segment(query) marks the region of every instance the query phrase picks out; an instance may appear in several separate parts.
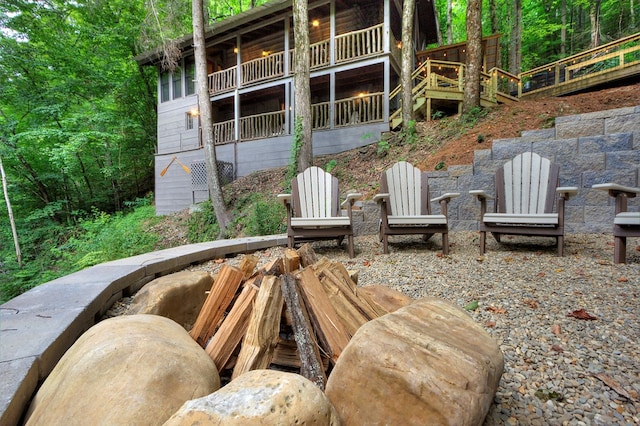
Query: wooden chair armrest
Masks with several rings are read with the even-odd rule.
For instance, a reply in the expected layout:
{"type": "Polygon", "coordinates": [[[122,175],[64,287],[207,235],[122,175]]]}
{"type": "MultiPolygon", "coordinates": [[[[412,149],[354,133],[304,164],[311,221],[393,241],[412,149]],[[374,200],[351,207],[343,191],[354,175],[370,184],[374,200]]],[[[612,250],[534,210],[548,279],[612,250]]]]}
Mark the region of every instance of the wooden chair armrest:
{"type": "Polygon", "coordinates": [[[346,199],[341,203],[341,207],[344,207],[348,205],[352,206],[355,201],[356,200],[361,198],[363,194],[359,193],[351,193],[347,194],[346,199]]]}
{"type": "Polygon", "coordinates": [[[494,199],[494,197],[489,195],[483,190],[470,190],[469,193],[470,194],[477,197],[478,200],[481,201],[489,199],[494,199]]]}
{"type": "Polygon", "coordinates": [[[380,194],[376,194],[373,198],[373,201],[379,204],[384,201],[388,200],[390,196],[390,194],[388,193],[378,193],[380,194]]]}
{"type": "Polygon", "coordinates": [[[559,187],[555,189],[558,194],[565,199],[569,199],[570,196],[577,195],[578,191],[578,187],[559,187]]]}
{"type": "Polygon", "coordinates": [[[286,205],[291,203],[292,194],[278,194],[277,197],[280,200],[286,205]]]}
{"type": "Polygon", "coordinates": [[[443,200],[448,203],[452,199],[460,196],[460,193],[446,193],[438,197],[434,198],[429,201],[433,202],[439,202],[443,200]]]}
{"type": "Polygon", "coordinates": [[[603,190],[608,191],[610,196],[616,197],[619,193],[623,193],[630,197],[634,197],[638,194],[640,194],[640,188],[630,187],[620,185],[613,183],[605,183],[599,184],[592,185],[592,189],[603,190]]]}

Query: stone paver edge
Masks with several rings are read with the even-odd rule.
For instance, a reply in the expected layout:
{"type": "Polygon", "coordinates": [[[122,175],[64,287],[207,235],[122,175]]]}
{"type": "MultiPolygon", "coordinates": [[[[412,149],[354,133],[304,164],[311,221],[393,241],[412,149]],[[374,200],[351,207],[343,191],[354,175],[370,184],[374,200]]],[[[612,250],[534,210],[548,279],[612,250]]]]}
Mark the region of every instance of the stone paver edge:
{"type": "Polygon", "coordinates": [[[241,238],[186,245],[100,264],[38,286],[0,306],[0,425],[14,425],[18,424],[38,386],[47,376],[61,357],[80,335],[95,323],[113,303],[124,295],[133,294],[145,284],[160,276],[175,272],[193,264],[233,254],[252,252],[270,247],[286,245],[287,241],[286,235],[241,238]],[[65,302],[60,307],[57,303],[62,296],[65,302]],[[49,329],[42,332],[43,326],[49,329]]]}

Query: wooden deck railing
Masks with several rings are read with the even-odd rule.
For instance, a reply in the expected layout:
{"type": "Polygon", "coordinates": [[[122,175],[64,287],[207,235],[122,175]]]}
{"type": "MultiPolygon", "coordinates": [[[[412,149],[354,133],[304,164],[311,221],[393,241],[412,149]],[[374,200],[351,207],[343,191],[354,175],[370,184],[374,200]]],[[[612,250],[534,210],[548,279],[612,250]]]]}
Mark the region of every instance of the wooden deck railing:
{"type": "Polygon", "coordinates": [[[335,41],[335,62],[338,63],[383,52],[383,26],[380,24],[366,29],[351,32],[341,35],[336,36],[335,41]]]}
{"type": "Polygon", "coordinates": [[[323,102],[311,105],[312,113],[312,129],[317,130],[330,128],[330,102],[323,102]]]}
{"type": "Polygon", "coordinates": [[[640,32],[633,35],[563,59],[525,72],[520,74],[522,83],[518,95],[548,88],[550,86],[557,86],[584,79],[621,69],[640,62],[640,32]]]}
{"type": "Polygon", "coordinates": [[[229,120],[222,122],[214,123],[213,127],[214,141],[215,144],[222,144],[234,141],[235,139],[235,120],[229,120]]]}
{"type": "Polygon", "coordinates": [[[241,72],[242,84],[248,84],[269,79],[280,77],[284,75],[284,52],[277,52],[264,57],[248,61],[241,64],[241,72]]]}
{"type": "Polygon", "coordinates": [[[339,100],[335,102],[335,126],[340,127],[357,124],[361,124],[382,121],[383,99],[384,92],[365,94],[354,97],[339,100]]]}
{"type": "Polygon", "coordinates": [[[234,89],[237,85],[236,71],[236,67],[232,67],[224,70],[218,71],[208,75],[208,81],[209,93],[211,94],[224,92],[228,90],[234,89]]]}
{"type": "Polygon", "coordinates": [[[286,134],[285,127],[285,111],[278,111],[274,112],[264,113],[240,118],[240,140],[246,140],[257,139],[278,136],[286,134]]]}

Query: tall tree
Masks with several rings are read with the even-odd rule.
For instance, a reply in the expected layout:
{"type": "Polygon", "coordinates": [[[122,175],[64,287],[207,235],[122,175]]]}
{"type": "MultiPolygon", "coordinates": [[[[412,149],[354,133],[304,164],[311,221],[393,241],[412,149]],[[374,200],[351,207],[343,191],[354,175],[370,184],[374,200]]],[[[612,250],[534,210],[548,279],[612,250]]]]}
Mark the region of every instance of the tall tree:
{"type": "Polygon", "coordinates": [[[16,256],[19,267],[21,267],[22,263],[22,256],[16,226],[10,201],[7,182],[2,161],[2,157],[0,155],[0,177],[2,184],[3,191],[9,219],[13,237],[16,256]]]}
{"type": "Polygon", "coordinates": [[[307,0],[293,0],[294,42],[295,46],[294,63],[294,101],[295,131],[294,139],[299,144],[298,167],[299,173],[313,164],[313,154],[311,120],[311,109],[309,55],[310,44],[309,39],[308,6],[307,0]]]}
{"type": "Polygon", "coordinates": [[[463,109],[463,113],[468,113],[475,108],[480,106],[480,78],[482,63],[482,0],[468,0],[466,17],[467,21],[467,41],[466,64],[466,71],[464,91],[463,109]]]}
{"type": "Polygon", "coordinates": [[[453,44],[453,32],[452,11],[452,4],[453,0],[447,0],[446,24],[447,32],[447,44],[453,44]]]}
{"type": "Polygon", "coordinates": [[[513,74],[517,75],[521,72],[522,50],[522,0],[512,0],[511,30],[509,56],[509,71],[513,74]]]}
{"type": "Polygon", "coordinates": [[[566,0],[561,0],[561,40],[560,53],[561,57],[566,56],[566,45],[567,23],[566,19],[567,11],[567,7],[566,0]]]}
{"type": "Polygon", "coordinates": [[[589,13],[591,28],[590,26],[591,42],[591,48],[599,47],[600,41],[600,10],[601,0],[590,0],[589,5],[589,13]]]}
{"type": "Polygon", "coordinates": [[[403,2],[402,25],[402,47],[401,70],[402,100],[402,118],[403,126],[408,126],[410,121],[412,121],[414,116],[413,107],[413,82],[411,76],[414,69],[413,25],[415,4],[415,0],[406,0],[403,2]]]}
{"type": "Polygon", "coordinates": [[[209,95],[204,22],[203,0],[192,0],[193,38],[194,48],[196,83],[196,88],[201,127],[205,151],[205,157],[209,195],[212,202],[219,228],[222,236],[231,220],[224,200],[219,178],[215,148],[215,141],[213,129],[213,113],[209,95]]]}

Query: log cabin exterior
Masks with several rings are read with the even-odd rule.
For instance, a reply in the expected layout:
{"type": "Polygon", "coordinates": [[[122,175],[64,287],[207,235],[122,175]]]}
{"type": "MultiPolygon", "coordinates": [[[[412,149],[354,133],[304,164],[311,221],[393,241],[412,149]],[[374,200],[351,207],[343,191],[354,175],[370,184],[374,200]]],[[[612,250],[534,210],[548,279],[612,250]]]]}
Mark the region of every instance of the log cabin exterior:
{"type": "MultiPolygon", "coordinates": [[[[247,175],[255,171],[284,166],[288,163],[294,129],[293,41],[292,0],[275,0],[214,24],[206,29],[209,93],[213,108],[216,152],[223,180],[247,175]]],[[[398,108],[399,96],[390,100],[390,93],[399,84],[402,0],[309,0],[309,19],[313,155],[333,154],[375,142],[383,131],[389,131],[389,115],[398,108]]],[[[179,69],[172,73],[159,70],[158,87],[157,151],[155,157],[155,197],[157,214],[171,213],[207,199],[205,155],[199,130],[194,80],[194,64],[192,40],[190,35],[179,41],[182,57],[179,69]]],[[[434,0],[417,0],[416,4],[414,42],[417,51],[438,39],[434,0]]],[[[149,52],[136,58],[141,65],[158,65],[159,52],[149,52]]]]}

